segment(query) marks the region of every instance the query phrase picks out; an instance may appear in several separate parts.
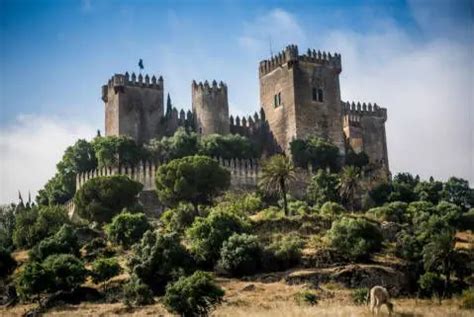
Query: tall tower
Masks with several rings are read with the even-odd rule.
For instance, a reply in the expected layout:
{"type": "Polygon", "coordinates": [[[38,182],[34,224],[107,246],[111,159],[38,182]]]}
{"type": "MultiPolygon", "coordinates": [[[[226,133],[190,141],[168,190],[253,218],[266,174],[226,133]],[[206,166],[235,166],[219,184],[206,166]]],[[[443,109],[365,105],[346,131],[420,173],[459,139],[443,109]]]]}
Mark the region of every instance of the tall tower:
{"type": "Polygon", "coordinates": [[[159,123],[164,114],[163,79],[160,75],[158,81],[154,75],[150,78],[147,74],[145,76],[125,73],[126,74],[115,74],[102,89],[102,99],[105,104],[105,135],[125,135],[129,136],[139,143],[144,143],[151,139],[160,136],[160,128],[159,123]]]}
{"type": "Polygon", "coordinates": [[[218,134],[229,134],[229,114],[228,103],[227,86],[221,81],[219,84],[214,80],[211,87],[207,81],[197,83],[193,80],[192,85],[192,107],[196,132],[201,135],[218,134]]]}
{"type": "Polygon", "coordinates": [[[299,55],[297,45],[288,45],[284,51],[268,60],[261,61],[259,68],[260,90],[260,101],[274,138],[283,151],[288,152],[290,142],[294,139],[305,139],[311,136],[321,137],[335,144],[339,149],[341,155],[345,155],[345,147],[342,120],[342,114],[339,81],[339,75],[341,71],[341,56],[337,54],[324,53],[308,50],[307,55],[299,55]]]}

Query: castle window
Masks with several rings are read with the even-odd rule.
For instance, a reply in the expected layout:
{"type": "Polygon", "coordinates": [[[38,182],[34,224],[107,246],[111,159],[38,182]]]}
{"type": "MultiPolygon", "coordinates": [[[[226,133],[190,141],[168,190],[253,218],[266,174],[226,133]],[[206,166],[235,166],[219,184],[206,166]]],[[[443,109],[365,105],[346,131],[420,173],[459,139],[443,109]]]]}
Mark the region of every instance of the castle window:
{"type": "Polygon", "coordinates": [[[312,99],[313,101],[317,101],[317,90],[318,89],[314,88],[312,90],[312,99]]]}
{"type": "Polygon", "coordinates": [[[323,91],[320,87],[320,89],[318,89],[317,94],[318,103],[319,102],[323,102],[323,91]]]}
{"type": "Polygon", "coordinates": [[[275,108],[281,105],[281,93],[277,93],[279,94],[275,94],[274,97],[274,106],[275,108]]]}

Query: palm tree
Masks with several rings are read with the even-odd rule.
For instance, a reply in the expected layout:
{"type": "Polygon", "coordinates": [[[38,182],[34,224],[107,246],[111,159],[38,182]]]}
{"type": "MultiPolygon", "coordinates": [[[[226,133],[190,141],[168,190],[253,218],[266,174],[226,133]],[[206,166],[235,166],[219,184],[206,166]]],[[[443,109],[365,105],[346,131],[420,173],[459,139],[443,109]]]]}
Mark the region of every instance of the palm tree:
{"type": "Polygon", "coordinates": [[[277,192],[281,194],[283,199],[285,215],[289,215],[287,203],[287,199],[288,183],[295,179],[295,168],[293,164],[289,158],[281,154],[270,157],[267,161],[265,161],[262,167],[260,179],[259,184],[265,191],[273,193],[273,192],[277,192]]]}
{"type": "Polygon", "coordinates": [[[444,294],[443,298],[447,296],[450,288],[450,279],[454,264],[454,262],[457,257],[457,252],[455,249],[455,236],[453,231],[449,230],[445,230],[439,234],[434,235],[431,241],[425,245],[422,252],[424,265],[426,271],[435,271],[439,269],[445,276],[444,294]]]}
{"type": "Polygon", "coordinates": [[[352,212],[354,209],[354,202],[358,191],[360,186],[360,172],[359,168],[352,166],[347,166],[342,169],[340,180],[339,189],[342,199],[348,203],[348,207],[352,212]]]}

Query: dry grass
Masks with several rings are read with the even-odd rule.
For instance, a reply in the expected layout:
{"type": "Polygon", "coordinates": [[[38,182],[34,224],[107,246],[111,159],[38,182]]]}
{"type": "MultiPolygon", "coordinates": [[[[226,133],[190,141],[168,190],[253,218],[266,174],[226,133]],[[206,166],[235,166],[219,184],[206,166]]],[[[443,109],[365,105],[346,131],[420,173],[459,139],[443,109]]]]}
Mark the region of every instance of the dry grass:
{"type": "MultiPolygon", "coordinates": [[[[352,303],[350,290],[343,288],[339,285],[323,284],[320,289],[314,290],[320,299],[319,303],[314,306],[299,306],[294,300],[294,295],[306,287],[302,285],[290,285],[280,282],[265,283],[259,282],[249,282],[232,279],[218,279],[218,283],[226,290],[225,301],[213,312],[211,316],[234,317],[286,317],[321,316],[351,317],[356,316],[367,317],[372,316],[369,312],[367,306],[357,306],[352,303]]],[[[69,305],[56,308],[48,312],[47,316],[60,316],[64,317],[79,316],[115,316],[119,315],[134,316],[172,316],[158,303],[153,305],[131,309],[127,309],[122,303],[106,304],[84,303],[77,306],[69,305]]],[[[474,311],[460,310],[458,300],[443,301],[441,306],[436,301],[408,299],[394,299],[395,312],[392,316],[409,317],[443,317],[447,316],[460,317],[474,316],[474,311]]],[[[9,310],[0,310],[0,316],[20,316],[33,305],[22,305],[9,310]]],[[[380,316],[389,316],[384,307],[380,316]]]]}

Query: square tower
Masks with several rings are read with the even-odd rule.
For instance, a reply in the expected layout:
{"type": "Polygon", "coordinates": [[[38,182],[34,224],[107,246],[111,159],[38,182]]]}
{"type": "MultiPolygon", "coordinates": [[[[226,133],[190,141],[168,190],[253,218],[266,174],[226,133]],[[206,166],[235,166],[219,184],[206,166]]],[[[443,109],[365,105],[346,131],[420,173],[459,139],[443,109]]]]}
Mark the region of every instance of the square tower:
{"type": "Polygon", "coordinates": [[[141,74],[137,77],[134,73],[130,76],[127,73],[123,74],[115,74],[102,89],[102,99],[105,104],[105,136],[116,135],[127,135],[134,139],[137,143],[141,144],[160,136],[160,120],[164,114],[163,78],[160,76],[158,81],[154,75],[150,78],[147,74],[144,78],[141,74]]]}
{"type": "Polygon", "coordinates": [[[341,155],[345,155],[345,146],[342,121],[342,114],[339,81],[339,75],[341,71],[341,56],[337,54],[323,53],[310,49],[306,55],[299,55],[297,45],[288,45],[284,51],[268,60],[261,61],[259,69],[260,91],[260,101],[272,133],[281,150],[289,153],[289,144],[294,139],[305,139],[311,136],[316,136],[328,140],[338,147],[341,155]]]}

